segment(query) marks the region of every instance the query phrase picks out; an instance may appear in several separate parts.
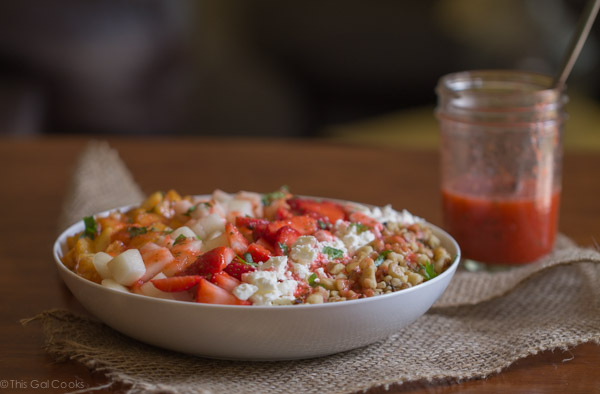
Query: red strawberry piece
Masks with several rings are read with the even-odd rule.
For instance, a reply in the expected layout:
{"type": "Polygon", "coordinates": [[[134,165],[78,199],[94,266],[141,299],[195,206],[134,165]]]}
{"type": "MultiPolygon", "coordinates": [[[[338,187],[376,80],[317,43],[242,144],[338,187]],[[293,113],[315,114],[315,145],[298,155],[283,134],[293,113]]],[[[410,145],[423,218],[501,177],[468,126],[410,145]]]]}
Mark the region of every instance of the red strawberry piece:
{"type": "Polygon", "coordinates": [[[188,275],[186,276],[176,276],[167,278],[157,279],[151,280],[151,283],[158,289],[162,291],[169,292],[178,292],[187,290],[193,287],[199,283],[203,276],[193,275],[188,275]]]}
{"type": "Polygon", "coordinates": [[[235,256],[234,250],[228,247],[218,247],[208,251],[201,255],[185,270],[185,274],[190,275],[207,275],[216,273],[221,271],[232,261],[235,256]]]}
{"type": "Polygon", "coordinates": [[[223,271],[212,275],[211,282],[228,291],[228,292],[232,292],[234,288],[241,284],[242,282],[227,273],[223,271]]]}
{"type": "Polygon", "coordinates": [[[257,227],[264,226],[268,225],[269,221],[265,219],[241,216],[237,216],[235,220],[235,225],[239,227],[247,227],[245,228],[253,229],[257,227]]]}
{"type": "Polygon", "coordinates": [[[327,220],[329,223],[334,224],[339,220],[344,220],[346,216],[346,211],[341,205],[331,201],[317,201],[309,199],[294,198],[287,200],[287,201],[291,208],[301,214],[308,214],[313,213],[327,220]]]}
{"type": "Polygon", "coordinates": [[[359,223],[370,228],[378,239],[381,237],[381,231],[383,230],[383,226],[380,222],[375,219],[368,216],[360,212],[354,212],[349,216],[349,220],[355,223],[359,223]]]}
{"type": "Polygon", "coordinates": [[[238,227],[236,226],[238,230],[241,234],[246,240],[254,240],[254,238],[253,231],[245,227],[238,227]]]}
{"type": "Polygon", "coordinates": [[[255,243],[258,245],[266,249],[272,254],[274,253],[274,248],[272,244],[264,238],[260,238],[255,241],[255,243]]]}
{"type": "Polygon", "coordinates": [[[290,226],[282,226],[277,232],[275,239],[275,253],[278,255],[285,255],[294,242],[302,235],[299,232],[290,226]]]}
{"type": "Polygon", "coordinates": [[[231,276],[241,281],[242,274],[249,272],[255,271],[255,267],[249,264],[242,262],[236,258],[228,265],[224,268],[224,272],[228,273],[231,276]]]}
{"type": "Polygon", "coordinates": [[[263,236],[266,232],[269,221],[265,219],[261,219],[248,217],[244,217],[238,216],[235,221],[238,228],[242,228],[246,229],[251,230],[254,240],[255,240],[263,236]]]}
{"type": "Polygon", "coordinates": [[[248,241],[241,233],[236,226],[228,222],[225,226],[225,233],[227,237],[230,246],[236,254],[241,255],[245,253],[248,247],[248,241]]]}
{"type": "Polygon", "coordinates": [[[326,230],[318,230],[314,235],[316,239],[320,242],[333,242],[334,238],[333,234],[330,231],[326,230]]]}
{"type": "Polygon", "coordinates": [[[294,216],[292,212],[288,209],[286,207],[280,206],[276,208],[275,215],[275,220],[283,220],[290,219],[294,216]]]}
{"type": "Polygon", "coordinates": [[[295,216],[287,220],[280,220],[271,222],[267,227],[265,237],[275,245],[276,245],[276,239],[278,231],[282,228],[287,226],[293,229],[301,235],[309,235],[318,230],[318,226],[317,219],[306,215],[301,216],[295,216]]]}
{"type": "Polygon", "coordinates": [[[289,225],[297,231],[302,235],[310,235],[318,230],[318,223],[316,219],[307,215],[301,216],[295,216],[290,219],[291,224],[289,225]]]}
{"type": "Polygon", "coordinates": [[[251,254],[253,262],[262,262],[266,261],[271,257],[273,253],[266,247],[260,244],[255,242],[250,244],[247,249],[247,252],[251,254]]]}
{"type": "Polygon", "coordinates": [[[143,260],[146,267],[146,271],[141,280],[145,282],[152,278],[164,269],[167,265],[175,260],[171,252],[168,248],[159,246],[153,242],[149,242],[139,249],[143,260]]]}
{"type": "Polygon", "coordinates": [[[276,235],[279,229],[287,225],[289,225],[289,221],[288,221],[281,220],[277,221],[270,222],[263,237],[267,239],[269,243],[274,243],[276,235]]]}
{"type": "Polygon", "coordinates": [[[196,298],[196,302],[202,303],[215,304],[238,305],[251,305],[251,302],[240,300],[232,294],[226,290],[210,282],[204,278],[201,278],[197,289],[196,298]]]}

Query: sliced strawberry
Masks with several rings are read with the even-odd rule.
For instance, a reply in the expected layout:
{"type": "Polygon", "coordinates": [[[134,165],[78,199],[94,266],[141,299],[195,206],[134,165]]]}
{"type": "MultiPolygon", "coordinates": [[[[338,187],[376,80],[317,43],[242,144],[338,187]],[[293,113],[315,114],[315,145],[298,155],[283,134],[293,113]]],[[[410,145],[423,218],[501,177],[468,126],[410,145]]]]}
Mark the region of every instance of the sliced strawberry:
{"type": "Polygon", "coordinates": [[[246,227],[252,229],[253,229],[258,226],[264,225],[266,226],[269,222],[268,220],[264,219],[250,217],[244,216],[237,216],[235,220],[235,225],[239,227],[246,227]]]}
{"type": "Polygon", "coordinates": [[[349,216],[349,220],[355,223],[359,223],[370,228],[376,236],[377,238],[381,238],[381,231],[383,230],[383,226],[380,222],[375,219],[368,216],[360,212],[354,212],[349,216]]]}
{"type": "Polygon", "coordinates": [[[188,267],[196,261],[201,254],[202,241],[192,238],[186,238],[186,239],[173,245],[170,250],[172,255],[173,255],[175,260],[166,265],[162,271],[165,275],[169,277],[177,275],[183,272],[188,267]]]}
{"type": "Polygon", "coordinates": [[[234,305],[251,305],[250,301],[242,301],[226,290],[210,282],[204,278],[201,278],[197,289],[196,298],[196,302],[202,303],[234,305]]]}
{"type": "Polygon", "coordinates": [[[228,292],[232,292],[234,288],[241,284],[242,282],[227,273],[223,271],[212,275],[211,282],[228,291],[228,292]]]}
{"type": "Polygon", "coordinates": [[[238,227],[236,226],[241,235],[248,241],[253,241],[254,239],[254,234],[253,230],[249,229],[245,227],[238,227]]]}
{"type": "Polygon", "coordinates": [[[129,287],[130,292],[138,294],[143,294],[141,288],[144,283],[142,280],[138,280],[131,285],[129,287]]]}
{"type": "Polygon", "coordinates": [[[247,249],[247,252],[251,254],[253,262],[262,262],[266,261],[271,257],[273,253],[268,249],[264,246],[260,244],[255,242],[250,244],[247,249]]]}
{"type": "Polygon", "coordinates": [[[301,216],[295,216],[290,219],[291,223],[291,227],[298,231],[302,235],[310,235],[318,230],[318,222],[315,218],[305,215],[301,216]]]}
{"type": "Polygon", "coordinates": [[[242,262],[235,258],[223,271],[227,273],[231,276],[241,281],[242,274],[249,272],[255,271],[257,269],[253,266],[242,262]]]}
{"type": "Polygon", "coordinates": [[[299,232],[290,226],[282,226],[277,232],[275,239],[275,253],[278,255],[284,255],[288,253],[286,253],[292,245],[301,235],[299,232]]]}
{"type": "Polygon", "coordinates": [[[282,206],[278,206],[275,212],[275,220],[283,220],[290,219],[294,216],[292,212],[286,207],[282,206]]]}
{"type": "Polygon", "coordinates": [[[344,220],[346,216],[346,211],[341,205],[330,201],[317,201],[309,199],[294,198],[287,200],[287,201],[291,208],[295,211],[301,214],[309,214],[311,213],[316,214],[327,220],[329,223],[334,224],[339,220],[344,220]]]}
{"type": "Polygon", "coordinates": [[[318,230],[318,226],[317,219],[306,215],[301,216],[295,216],[290,219],[274,221],[269,224],[266,231],[265,236],[268,240],[276,244],[277,241],[275,239],[279,230],[284,226],[290,227],[296,231],[301,235],[309,235],[313,233],[318,230]]]}
{"type": "Polygon", "coordinates": [[[264,238],[260,238],[255,241],[255,243],[258,245],[266,249],[272,254],[273,254],[275,250],[272,244],[264,238]]]}
{"type": "Polygon", "coordinates": [[[140,248],[140,253],[146,267],[146,273],[142,276],[141,281],[146,282],[164,269],[168,264],[172,263],[175,259],[168,248],[159,246],[153,242],[149,242],[140,248]]]}
{"type": "Polygon", "coordinates": [[[162,291],[169,292],[178,292],[187,290],[193,287],[198,284],[203,277],[196,275],[188,275],[186,276],[176,276],[168,278],[157,279],[151,280],[151,283],[158,289],[162,291]]]}
{"type": "Polygon", "coordinates": [[[278,221],[274,221],[270,223],[267,227],[264,237],[268,240],[269,243],[274,243],[276,235],[279,229],[287,225],[289,226],[289,221],[280,220],[278,221]]]}
{"type": "Polygon", "coordinates": [[[204,275],[213,274],[221,271],[232,261],[235,256],[235,252],[231,248],[222,246],[210,250],[201,255],[185,270],[185,274],[190,275],[204,275]]]}
{"type": "Polygon", "coordinates": [[[261,219],[248,217],[243,217],[239,216],[235,218],[235,223],[238,228],[251,230],[254,240],[255,240],[263,236],[266,231],[269,221],[265,219],[261,219]]]}
{"type": "Polygon", "coordinates": [[[240,255],[245,254],[249,244],[247,240],[240,232],[236,226],[228,222],[225,226],[225,233],[227,237],[230,246],[236,254],[240,255]]]}

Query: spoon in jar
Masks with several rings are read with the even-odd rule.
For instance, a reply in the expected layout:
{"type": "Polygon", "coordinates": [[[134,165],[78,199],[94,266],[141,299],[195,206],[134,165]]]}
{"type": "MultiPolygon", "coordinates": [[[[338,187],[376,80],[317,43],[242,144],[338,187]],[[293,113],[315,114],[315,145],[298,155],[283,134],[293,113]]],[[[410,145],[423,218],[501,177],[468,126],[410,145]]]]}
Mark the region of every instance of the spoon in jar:
{"type": "Polygon", "coordinates": [[[561,66],[560,71],[556,76],[553,83],[553,88],[555,89],[562,90],[569,75],[585,43],[600,7],[600,0],[589,0],[586,5],[578,23],[575,33],[566,53],[561,66]]]}

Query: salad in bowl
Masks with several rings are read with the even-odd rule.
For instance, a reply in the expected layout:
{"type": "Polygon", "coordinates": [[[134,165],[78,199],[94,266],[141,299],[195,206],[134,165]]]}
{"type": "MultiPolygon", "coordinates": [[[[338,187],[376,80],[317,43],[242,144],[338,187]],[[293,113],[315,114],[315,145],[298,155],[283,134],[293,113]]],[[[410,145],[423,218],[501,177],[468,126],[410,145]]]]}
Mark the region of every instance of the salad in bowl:
{"type": "Polygon", "coordinates": [[[219,189],[208,195],[183,196],[175,191],[153,193],[138,205],[121,207],[87,216],[64,231],[54,243],[54,256],[59,273],[67,286],[86,309],[112,328],[143,342],[168,349],[206,357],[251,360],[275,360],[317,357],[357,348],[384,339],[424,314],[447,287],[459,263],[461,251],[453,238],[441,229],[405,211],[396,211],[389,206],[375,207],[353,202],[293,195],[285,187],[266,194],[244,191],[228,194],[219,189]]]}
{"type": "Polygon", "coordinates": [[[83,219],[85,229],[67,238],[68,252],[61,258],[64,265],[82,277],[113,289],[154,297],[212,304],[277,306],[282,305],[317,304],[372,297],[417,286],[444,272],[452,263],[452,256],[441,244],[440,240],[424,222],[405,211],[396,213],[391,207],[371,208],[363,205],[295,196],[283,189],[264,195],[245,191],[229,194],[218,190],[207,196],[181,196],[175,191],[153,193],[142,204],[123,210],[114,210],[103,216],[90,216],[83,219]]]}

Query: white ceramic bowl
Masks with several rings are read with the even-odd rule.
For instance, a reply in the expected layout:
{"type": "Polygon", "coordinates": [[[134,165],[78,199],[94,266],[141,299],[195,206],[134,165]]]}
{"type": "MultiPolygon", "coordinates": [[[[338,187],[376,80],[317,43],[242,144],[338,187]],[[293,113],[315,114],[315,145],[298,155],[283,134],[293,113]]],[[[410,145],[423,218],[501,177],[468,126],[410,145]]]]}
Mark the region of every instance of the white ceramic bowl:
{"type": "Polygon", "coordinates": [[[84,230],[83,222],[71,226],[60,235],[54,244],[53,253],[60,276],[76,298],[87,310],[109,326],[126,335],[146,343],[167,349],[212,358],[254,360],[276,360],[309,358],[328,355],[365,346],[387,337],[413,322],[427,311],[445,290],[456,270],[460,260],[460,250],[455,240],[440,228],[426,223],[453,257],[452,265],[443,273],[430,280],[411,288],[370,298],[312,305],[270,306],[237,306],[204,304],[154,298],[110,289],[83,278],[71,271],[61,263],[67,237],[84,230]]]}

